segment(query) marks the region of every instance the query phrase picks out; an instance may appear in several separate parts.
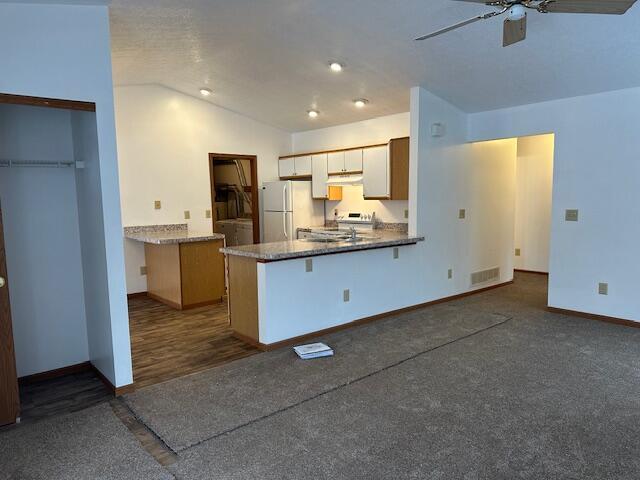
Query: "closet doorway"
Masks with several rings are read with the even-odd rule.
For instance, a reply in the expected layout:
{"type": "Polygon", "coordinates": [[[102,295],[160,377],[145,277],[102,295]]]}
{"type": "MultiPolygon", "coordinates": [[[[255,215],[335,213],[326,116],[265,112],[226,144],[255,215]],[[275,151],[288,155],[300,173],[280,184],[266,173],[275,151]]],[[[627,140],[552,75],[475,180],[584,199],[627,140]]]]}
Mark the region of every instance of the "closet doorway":
{"type": "Polygon", "coordinates": [[[91,345],[103,339],[98,323],[104,291],[92,280],[102,267],[98,259],[104,236],[100,215],[99,161],[95,105],[91,103],[0,94],[0,201],[2,220],[0,231],[0,360],[0,424],[9,424],[85,408],[109,398],[112,392],[102,383],[101,376],[92,363],[91,345]]]}

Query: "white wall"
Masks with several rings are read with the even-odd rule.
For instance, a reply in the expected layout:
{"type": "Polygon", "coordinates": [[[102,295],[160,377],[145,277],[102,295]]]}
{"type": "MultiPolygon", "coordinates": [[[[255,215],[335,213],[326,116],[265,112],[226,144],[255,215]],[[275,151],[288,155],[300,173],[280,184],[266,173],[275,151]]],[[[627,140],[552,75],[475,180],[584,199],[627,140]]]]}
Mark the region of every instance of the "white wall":
{"type": "MultiPolygon", "coordinates": [[[[354,147],[388,142],[390,139],[409,136],[409,112],[343,125],[292,134],[293,149],[294,153],[300,153],[354,147]]],[[[408,201],[388,201],[364,200],[362,193],[362,187],[344,187],[343,192],[343,200],[339,202],[326,201],[327,219],[333,219],[336,208],[340,214],[350,211],[356,211],[375,212],[377,217],[384,222],[404,223],[408,221],[404,216],[408,201]]]]}
{"type": "MultiPolygon", "coordinates": [[[[285,132],[206,102],[163,87],[151,86],[119,87],[115,89],[116,119],[122,200],[123,224],[127,226],[178,223],[186,222],[192,230],[211,231],[211,220],[205,217],[205,211],[211,208],[211,201],[208,153],[222,153],[258,155],[258,180],[259,184],[278,178],[278,156],[291,152],[291,135],[285,132]],[[191,210],[191,220],[184,221],[184,210],[191,210]],[[154,210],[154,200],[162,201],[162,209],[154,210]]],[[[146,277],[139,274],[139,267],[145,264],[142,244],[126,240],[127,289],[129,293],[146,291],[146,277]]]]}
{"type": "Polygon", "coordinates": [[[640,203],[640,189],[637,182],[640,175],[638,120],[638,106],[640,102],[640,88],[636,88],[469,115],[469,140],[476,140],[515,137],[555,132],[555,143],[550,261],[549,306],[640,321],[640,297],[638,293],[638,273],[640,269],[640,257],[637,253],[637,240],[640,236],[640,220],[637,207],[640,203]],[[579,222],[568,222],[564,219],[566,209],[579,209],[579,222]],[[607,296],[598,294],[598,282],[608,282],[610,291],[607,296]]]}
{"type": "MultiPolygon", "coordinates": [[[[89,338],[90,359],[114,385],[120,386],[132,383],[132,377],[124,269],[124,262],[117,167],[110,50],[109,16],[107,6],[31,5],[1,3],[0,8],[0,57],[2,61],[2,73],[0,77],[0,92],[14,94],[96,102],[98,153],[96,168],[91,171],[94,178],[86,182],[86,192],[92,201],[87,206],[88,214],[99,218],[102,232],[94,231],[94,235],[82,238],[83,246],[91,249],[92,262],[83,262],[84,275],[96,280],[89,289],[85,288],[85,305],[96,305],[97,317],[88,317],[88,321],[101,325],[100,331],[111,331],[111,338],[89,338]]],[[[85,217],[80,213],[81,232],[85,217]]]]}
{"type": "Polygon", "coordinates": [[[520,255],[515,257],[513,266],[517,269],[548,273],[552,198],[554,142],[554,134],[518,138],[517,143],[515,226],[515,248],[520,250],[520,255]]]}
{"type": "MultiPolygon", "coordinates": [[[[18,376],[29,375],[84,362],[89,360],[87,337],[75,177],[74,168],[50,168],[15,167],[0,169],[0,198],[2,209],[15,349],[18,376]]],[[[73,161],[73,154],[70,117],[68,111],[26,106],[0,105],[0,159],[31,161],[73,161]]]]}

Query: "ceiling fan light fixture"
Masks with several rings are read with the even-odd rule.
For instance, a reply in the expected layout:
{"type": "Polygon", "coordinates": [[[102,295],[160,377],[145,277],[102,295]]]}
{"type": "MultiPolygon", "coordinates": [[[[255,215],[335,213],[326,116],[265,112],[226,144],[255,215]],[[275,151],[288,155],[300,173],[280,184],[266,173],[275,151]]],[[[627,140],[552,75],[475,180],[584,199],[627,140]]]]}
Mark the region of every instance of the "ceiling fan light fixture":
{"type": "Polygon", "coordinates": [[[368,100],[363,98],[358,98],[360,99],[355,99],[353,102],[356,108],[364,108],[369,102],[368,100]]]}
{"type": "Polygon", "coordinates": [[[319,116],[319,112],[316,110],[312,109],[307,111],[308,116],[313,119],[317,118],[319,116]]]}
{"type": "Polygon", "coordinates": [[[203,87],[199,91],[202,96],[207,97],[211,95],[213,93],[211,89],[203,87]]]}
{"type": "Polygon", "coordinates": [[[509,10],[508,15],[508,19],[511,21],[518,21],[522,19],[526,16],[526,8],[521,4],[513,4],[509,10]]]}
{"type": "Polygon", "coordinates": [[[333,61],[329,63],[329,67],[332,72],[337,73],[341,72],[343,70],[343,66],[341,63],[333,61]]]}

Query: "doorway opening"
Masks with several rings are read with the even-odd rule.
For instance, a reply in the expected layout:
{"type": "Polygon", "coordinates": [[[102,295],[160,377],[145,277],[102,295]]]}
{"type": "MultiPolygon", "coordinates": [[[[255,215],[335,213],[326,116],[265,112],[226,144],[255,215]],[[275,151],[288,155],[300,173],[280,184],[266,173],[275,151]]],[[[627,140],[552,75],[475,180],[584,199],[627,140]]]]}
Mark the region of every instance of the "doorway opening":
{"type": "Polygon", "coordinates": [[[550,252],[555,134],[545,134],[476,142],[472,144],[474,159],[481,162],[482,167],[473,181],[478,182],[478,176],[490,175],[482,181],[491,187],[491,194],[478,197],[478,210],[483,210],[485,226],[490,221],[489,233],[482,238],[474,238],[476,242],[486,241],[486,251],[493,251],[495,259],[509,271],[535,273],[548,275],[550,252]]]}
{"type": "Polygon", "coordinates": [[[260,226],[257,163],[257,157],[253,155],[242,155],[209,153],[209,160],[212,212],[212,220],[214,232],[225,234],[226,246],[233,246],[260,243],[260,226]]]}

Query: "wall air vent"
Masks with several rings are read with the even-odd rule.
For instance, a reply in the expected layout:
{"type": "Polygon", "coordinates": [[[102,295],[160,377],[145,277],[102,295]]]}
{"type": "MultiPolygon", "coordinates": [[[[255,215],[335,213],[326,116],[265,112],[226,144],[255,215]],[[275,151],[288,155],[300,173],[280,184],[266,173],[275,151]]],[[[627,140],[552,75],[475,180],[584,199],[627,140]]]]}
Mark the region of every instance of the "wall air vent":
{"type": "Polygon", "coordinates": [[[471,274],[471,286],[475,286],[481,284],[494,280],[500,279],[500,268],[496,267],[491,269],[475,272],[471,274]]]}

